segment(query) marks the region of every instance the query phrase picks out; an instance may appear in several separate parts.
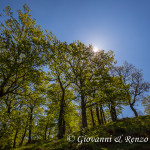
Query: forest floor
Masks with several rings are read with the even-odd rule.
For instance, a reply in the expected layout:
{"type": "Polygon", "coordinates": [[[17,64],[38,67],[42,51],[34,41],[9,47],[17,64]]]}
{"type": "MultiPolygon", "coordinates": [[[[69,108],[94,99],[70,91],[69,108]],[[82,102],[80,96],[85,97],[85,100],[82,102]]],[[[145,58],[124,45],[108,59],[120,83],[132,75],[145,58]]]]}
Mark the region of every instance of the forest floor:
{"type": "Polygon", "coordinates": [[[70,137],[71,142],[68,142],[69,138],[65,137],[64,138],[60,140],[38,141],[33,141],[33,143],[19,148],[13,149],[14,150],[150,150],[150,115],[148,116],[142,116],[134,118],[126,118],[119,120],[115,122],[108,123],[105,125],[100,125],[88,130],[72,134],[72,137],[70,137]],[[75,137],[75,141],[73,142],[74,139],[73,136],[75,137]],[[88,141],[90,140],[91,142],[88,141]]]}

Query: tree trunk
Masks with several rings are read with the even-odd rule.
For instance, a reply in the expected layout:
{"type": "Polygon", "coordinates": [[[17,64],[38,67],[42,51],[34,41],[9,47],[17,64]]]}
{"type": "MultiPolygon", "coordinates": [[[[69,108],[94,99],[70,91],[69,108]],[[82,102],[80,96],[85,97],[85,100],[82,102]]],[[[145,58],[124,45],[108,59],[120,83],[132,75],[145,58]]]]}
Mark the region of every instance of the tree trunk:
{"type": "Polygon", "coordinates": [[[11,107],[9,106],[8,105],[8,110],[7,110],[9,117],[10,115],[11,107]]]}
{"type": "Polygon", "coordinates": [[[4,95],[4,91],[3,87],[1,87],[0,92],[0,98],[4,96],[5,94],[4,95]]]}
{"type": "Polygon", "coordinates": [[[82,127],[84,128],[88,127],[87,122],[86,109],[86,107],[85,98],[83,94],[81,94],[81,104],[82,118],[82,127]]]}
{"type": "Polygon", "coordinates": [[[14,139],[13,148],[16,148],[16,141],[18,133],[19,130],[17,128],[16,131],[14,139]]]}
{"type": "Polygon", "coordinates": [[[116,109],[115,108],[114,103],[115,102],[111,101],[110,113],[111,115],[112,121],[116,121],[117,119],[116,109]]]}
{"type": "Polygon", "coordinates": [[[105,123],[106,125],[106,120],[104,112],[102,105],[100,105],[100,109],[102,116],[104,125],[105,123]]]}
{"type": "Polygon", "coordinates": [[[134,95],[133,101],[132,103],[130,98],[129,101],[129,102],[131,110],[134,112],[135,117],[138,117],[138,114],[135,108],[134,109],[134,105],[136,100],[136,95],[134,95]]]}
{"type": "Polygon", "coordinates": [[[31,106],[31,109],[30,107],[31,111],[29,123],[29,136],[28,143],[31,143],[31,137],[32,131],[32,127],[33,115],[33,108],[31,106]]]}
{"type": "Polygon", "coordinates": [[[62,98],[60,104],[60,111],[58,121],[58,137],[59,139],[63,138],[64,133],[63,128],[65,127],[63,127],[64,113],[64,93],[63,91],[62,98]]]}
{"type": "Polygon", "coordinates": [[[24,134],[23,135],[20,143],[19,146],[22,146],[26,133],[27,129],[25,127],[24,134]]]}
{"type": "Polygon", "coordinates": [[[48,123],[47,122],[45,129],[44,136],[44,140],[46,140],[47,136],[48,123]]]}
{"type": "Polygon", "coordinates": [[[98,121],[99,125],[101,125],[101,122],[99,114],[99,109],[97,105],[96,106],[96,114],[98,121]]]}
{"type": "Polygon", "coordinates": [[[50,127],[49,129],[48,136],[48,141],[50,138],[50,127]]]}
{"type": "Polygon", "coordinates": [[[101,119],[101,123],[104,124],[104,117],[105,117],[103,113],[103,109],[101,104],[100,106],[100,113],[101,119]]]}
{"type": "Polygon", "coordinates": [[[64,117],[63,118],[63,135],[65,135],[66,125],[66,123],[64,117]]]}
{"type": "Polygon", "coordinates": [[[65,130],[63,129],[65,129],[64,125],[65,127],[64,120],[64,112],[65,98],[65,89],[64,89],[61,81],[59,77],[58,78],[62,92],[62,97],[60,103],[60,111],[58,121],[58,136],[57,134],[58,138],[59,139],[63,138],[64,134],[65,134],[65,130]]]}
{"type": "Polygon", "coordinates": [[[135,117],[138,117],[138,114],[136,110],[133,106],[133,104],[130,104],[130,107],[134,113],[135,117]]]}
{"type": "Polygon", "coordinates": [[[91,115],[93,127],[95,127],[95,121],[94,120],[92,106],[90,110],[91,111],[91,115]]]}

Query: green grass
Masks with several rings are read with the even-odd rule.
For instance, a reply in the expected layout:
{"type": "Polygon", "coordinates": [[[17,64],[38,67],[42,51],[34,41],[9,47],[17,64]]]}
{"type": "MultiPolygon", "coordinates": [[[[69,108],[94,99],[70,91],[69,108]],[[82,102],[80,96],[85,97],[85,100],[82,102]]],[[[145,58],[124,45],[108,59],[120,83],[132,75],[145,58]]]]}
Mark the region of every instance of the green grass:
{"type": "Polygon", "coordinates": [[[27,145],[26,146],[14,149],[13,150],[62,150],[77,150],[75,149],[82,150],[131,150],[150,150],[150,116],[139,116],[141,117],[133,118],[127,118],[113,122],[107,124],[103,126],[97,126],[94,128],[73,134],[76,138],[77,140],[77,137],[82,135],[88,137],[111,137],[112,134],[112,142],[96,142],[84,143],[80,144],[76,141],[72,143],[68,142],[66,137],[60,140],[44,141],[39,141],[33,144],[27,145]],[[124,138],[128,136],[135,137],[141,137],[148,138],[148,142],[143,143],[145,142],[137,143],[139,142],[133,142],[131,145],[129,142],[125,142],[124,138]],[[114,138],[119,137],[117,136],[122,136],[122,143],[120,143],[114,142],[114,138]]]}

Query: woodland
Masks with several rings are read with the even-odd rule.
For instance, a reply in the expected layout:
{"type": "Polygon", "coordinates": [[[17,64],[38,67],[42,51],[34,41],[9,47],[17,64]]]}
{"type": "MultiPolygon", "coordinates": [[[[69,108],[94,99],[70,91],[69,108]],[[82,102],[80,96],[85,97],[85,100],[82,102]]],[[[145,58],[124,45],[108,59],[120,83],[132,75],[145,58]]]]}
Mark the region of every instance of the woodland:
{"type": "Polygon", "coordinates": [[[5,150],[18,147],[38,141],[48,141],[66,139],[67,135],[75,133],[85,132],[98,127],[99,126],[103,127],[110,123],[114,123],[121,119],[117,117],[122,113],[124,107],[129,106],[135,117],[137,118],[139,114],[135,106],[138,103],[142,103],[145,108],[145,114],[150,115],[150,96],[145,96],[145,93],[149,91],[150,86],[149,82],[144,81],[143,76],[143,72],[132,64],[125,61],[122,66],[117,66],[117,60],[114,59],[114,52],[101,50],[94,52],[92,45],[86,45],[78,40],[71,43],[61,42],[51,31],[43,30],[40,25],[36,25],[36,19],[32,19],[30,12],[30,8],[26,5],[24,5],[22,10],[17,10],[18,16],[16,17],[9,6],[5,8],[1,18],[5,18],[5,20],[1,21],[0,30],[0,149],[5,150]]]}

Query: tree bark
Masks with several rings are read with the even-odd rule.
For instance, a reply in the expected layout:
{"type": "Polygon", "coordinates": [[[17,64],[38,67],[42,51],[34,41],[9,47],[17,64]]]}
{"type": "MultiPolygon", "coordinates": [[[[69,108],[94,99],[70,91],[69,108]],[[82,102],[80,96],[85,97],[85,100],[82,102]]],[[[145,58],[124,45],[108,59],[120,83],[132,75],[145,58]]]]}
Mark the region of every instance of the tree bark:
{"type": "Polygon", "coordinates": [[[63,135],[65,135],[66,127],[66,123],[64,117],[63,118],[63,135]]]}
{"type": "Polygon", "coordinates": [[[129,101],[130,107],[133,112],[136,118],[137,116],[138,118],[138,114],[135,108],[134,109],[134,105],[136,101],[136,95],[134,95],[133,101],[132,103],[130,98],[129,101]]]}
{"type": "Polygon", "coordinates": [[[105,124],[106,124],[106,120],[104,112],[102,105],[100,105],[100,110],[102,114],[103,122],[105,124]]]}
{"type": "Polygon", "coordinates": [[[115,110],[114,102],[113,101],[109,101],[111,102],[110,106],[111,104],[110,108],[110,112],[112,120],[112,121],[116,121],[117,119],[116,108],[115,110]]]}
{"type": "Polygon", "coordinates": [[[99,109],[97,105],[96,106],[96,114],[99,125],[101,125],[101,122],[99,114],[99,109]]]}
{"type": "Polygon", "coordinates": [[[59,139],[63,138],[64,133],[63,129],[64,129],[63,125],[64,115],[64,94],[63,94],[60,105],[60,111],[58,121],[58,137],[59,139]]]}
{"type": "Polygon", "coordinates": [[[17,127],[14,139],[13,148],[16,148],[16,138],[17,140],[18,131],[19,131],[17,127]]]}
{"type": "Polygon", "coordinates": [[[44,140],[46,140],[47,136],[48,123],[47,122],[45,129],[44,136],[44,140]]]}
{"type": "Polygon", "coordinates": [[[50,127],[49,129],[48,136],[48,141],[50,138],[50,127]]]}
{"type": "Polygon", "coordinates": [[[84,128],[88,127],[87,122],[86,109],[86,107],[85,98],[83,94],[81,94],[81,104],[82,118],[82,127],[84,128]]]}
{"type": "Polygon", "coordinates": [[[19,145],[20,146],[22,146],[26,133],[27,129],[25,128],[21,141],[19,145]]]}
{"type": "Polygon", "coordinates": [[[92,121],[93,127],[95,127],[95,121],[94,120],[92,106],[91,109],[90,109],[92,121]]]}
{"type": "Polygon", "coordinates": [[[28,143],[31,143],[31,139],[32,141],[31,136],[32,132],[32,128],[33,114],[33,107],[31,107],[30,110],[31,110],[30,114],[29,127],[29,138],[28,136],[29,140],[28,138],[28,143]]]}
{"type": "Polygon", "coordinates": [[[134,113],[135,117],[138,117],[138,114],[136,110],[133,106],[133,104],[130,104],[130,107],[134,113]]]}
{"type": "Polygon", "coordinates": [[[104,117],[105,117],[103,113],[103,109],[101,104],[100,106],[100,113],[101,119],[101,123],[104,124],[104,117]]]}
{"type": "Polygon", "coordinates": [[[62,95],[60,103],[60,111],[58,121],[58,136],[57,134],[58,138],[59,139],[63,138],[63,137],[65,133],[65,129],[64,116],[64,112],[65,98],[65,89],[64,89],[61,81],[58,75],[58,80],[62,91],[62,95]]]}

